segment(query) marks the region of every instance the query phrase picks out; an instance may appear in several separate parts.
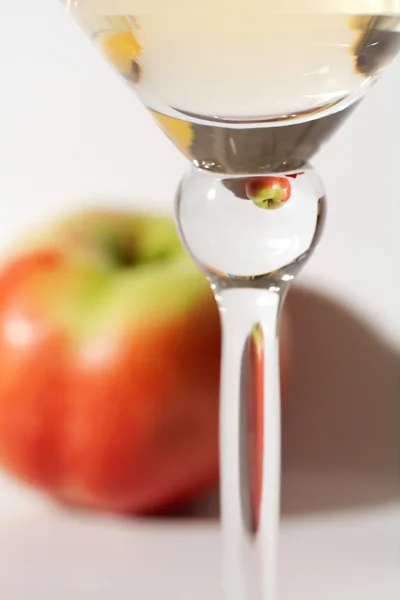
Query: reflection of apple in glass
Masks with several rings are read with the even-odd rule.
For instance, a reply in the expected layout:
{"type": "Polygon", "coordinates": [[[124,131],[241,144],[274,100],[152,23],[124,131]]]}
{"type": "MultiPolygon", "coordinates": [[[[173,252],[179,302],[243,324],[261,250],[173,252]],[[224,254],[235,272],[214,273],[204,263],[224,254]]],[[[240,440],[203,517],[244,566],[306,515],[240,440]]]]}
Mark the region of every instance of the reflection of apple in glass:
{"type": "Polygon", "coordinates": [[[271,176],[266,176],[264,177],[258,177],[248,180],[246,184],[246,191],[248,198],[252,200],[258,207],[273,210],[280,208],[290,199],[291,193],[291,184],[288,178],[271,176]]]}
{"type": "MultiPolygon", "coordinates": [[[[143,513],[162,510],[191,499],[216,483],[218,471],[218,426],[220,327],[216,306],[205,278],[186,255],[176,235],[173,223],[167,219],[114,211],[84,214],[48,228],[17,250],[0,272],[0,463],[14,475],[67,503],[110,510],[143,513]]],[[[283,369],[287,369],[287,343],[283,340],[283,369]]]]}

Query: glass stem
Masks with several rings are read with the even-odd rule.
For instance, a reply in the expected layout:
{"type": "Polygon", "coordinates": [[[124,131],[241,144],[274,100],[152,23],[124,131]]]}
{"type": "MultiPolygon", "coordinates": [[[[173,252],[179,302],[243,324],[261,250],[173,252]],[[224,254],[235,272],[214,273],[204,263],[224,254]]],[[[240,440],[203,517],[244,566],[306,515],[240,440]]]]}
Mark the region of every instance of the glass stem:
{"type": "Polygon", "coordinates": [[[281,450],[279,346],[277,333],[281,299],[276,291],[254,289],[232,288],[220,292],[217,296],[221,314],[223,331],[223,358],[221,382],[221,476],[223,547],[223,582],[227,600],[277,600],[277,554],[279,529],[281,450]]]}
{"type": "MultiPolygon", "coordinates": [[[[277,600],[277,551],[279,530],[281,429],[280,408],[279,346],[277,336],[280,308],[291,283],[306,263],[315,248],[323,230],[326,203],[323,185],[311,167],[302,163],[301,170],[292,172],[242,174],[238,173],[221,173],[215,163],[214,170],[193,166],[183,179],[176,198],[175,213],[179,234],[187,250],[208,278],[220,307],[223,327],[221,433],[221,473],[225,600],[277,600]],[[286,199],[280,206],[274,194],[277,185],[286,199]]],[[[248,146],[250,154],[255,149],[248,146]]]]}

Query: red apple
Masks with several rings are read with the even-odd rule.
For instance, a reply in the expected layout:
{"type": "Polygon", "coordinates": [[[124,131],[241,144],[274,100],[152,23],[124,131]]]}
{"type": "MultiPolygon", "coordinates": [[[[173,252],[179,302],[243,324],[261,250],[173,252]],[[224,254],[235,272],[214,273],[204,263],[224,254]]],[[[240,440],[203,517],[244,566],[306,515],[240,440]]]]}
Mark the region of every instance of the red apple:
{"type": "MultiPolygon", "coordinates": [[[[168,508],[194,498],[216,482],[218,474],[218,416],[220,345],[220,326],[216,306],[207,282],[183,251],[172,222],[167,219],[120,212],[84,213],[55,226],[20,248],[0,271],[0,464],[17,477],[67,503],[109,510],[148,513],[168,508]]],[[[283,369],[287,368],[287,346],[284,342],[283,369]]]]}
{"type": "Polygon", "coordinates": [[[246,194],[258,207],[273,210],[280,208],[290,199],[291,193],[291,185],[290,181],[287,177],[266,176],[249,179],[246,184],[246,194]]]}

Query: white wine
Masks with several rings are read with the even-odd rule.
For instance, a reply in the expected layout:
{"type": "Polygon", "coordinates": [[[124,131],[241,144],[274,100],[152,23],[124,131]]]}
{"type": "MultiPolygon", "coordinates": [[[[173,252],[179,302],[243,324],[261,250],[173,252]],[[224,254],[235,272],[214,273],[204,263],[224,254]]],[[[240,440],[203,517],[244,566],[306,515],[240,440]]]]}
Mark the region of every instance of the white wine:
{"type": "Polygon", "coordinates": [[[400,4],[396,1],[380,0],[279,0],[233,0],[229,2],[202,0],[198,7],[186,0],[75,0],[73,7],[101,50],[124,76],[137,85],[145,100],[192,114],[229,119],[269,118],[314,111],[333,104],[349,96],[388,65],[398,49],[400,4]]]}
{"type": "Polygon", "coordinates": [[[199,4],[182,0],[72,0],[69,5],[100,51],[129,83],[133,85],[164,131],[187,157],[203,168],[228,172],[246,172],[298,168],[312,157],[321,145],[339,126],[368,86],[392,61],[400,47],[400,2],[396,0],[219,0],[204,0],[199,4]]]}

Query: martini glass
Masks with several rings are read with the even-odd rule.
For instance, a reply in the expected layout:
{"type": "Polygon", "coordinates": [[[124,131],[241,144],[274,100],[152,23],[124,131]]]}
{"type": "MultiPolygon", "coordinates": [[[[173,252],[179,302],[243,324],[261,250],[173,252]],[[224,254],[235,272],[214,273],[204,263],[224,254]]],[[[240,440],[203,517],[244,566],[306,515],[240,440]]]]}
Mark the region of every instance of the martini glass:
{"type": "Polygon", "coordinates": [[[189,253],[208,278],[220,309],[223,328],[223,356],[221,382],[221,473],[224,586],[226,600],[276,600],[280,489],[280,409],[278,336],[280,312],[288,289],[316,246],[322,232],[326,209],[324,187],[309,162],[320,148],[344,122],[374,82],[392,62],[400,47],[400,0],[204,0],[200,3],[188,0],[70,0],[65,3],[102,54],[137,93],[163,131],[192,163],[177,192],[175,212],[178,231],[189,253]]]}

